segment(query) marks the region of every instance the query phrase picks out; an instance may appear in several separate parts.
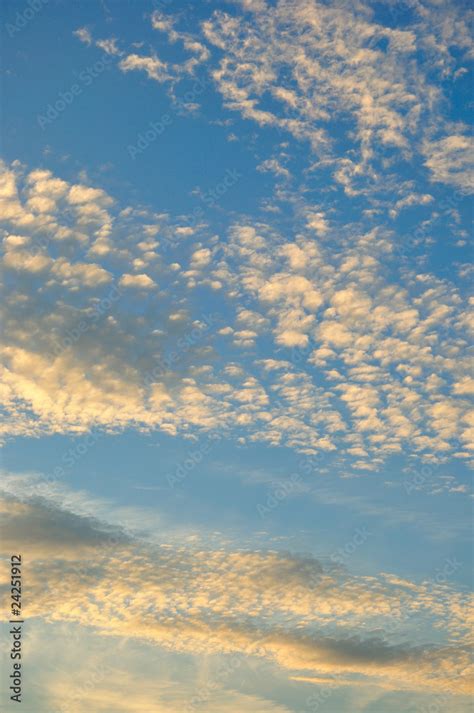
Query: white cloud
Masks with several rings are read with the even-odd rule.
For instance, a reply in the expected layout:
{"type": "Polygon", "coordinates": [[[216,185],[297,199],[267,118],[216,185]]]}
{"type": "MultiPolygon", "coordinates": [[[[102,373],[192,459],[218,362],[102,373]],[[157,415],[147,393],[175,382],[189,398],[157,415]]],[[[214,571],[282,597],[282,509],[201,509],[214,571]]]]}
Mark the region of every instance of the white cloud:
{"type": "Polygon", "coordinates": [[[282,166],[280,162],[276,159],[267,159],[261,163],[257,166],[257,170],[264,173],[267,172],[272,173],[277,176],[280,176],[287,179],[291,177],[289,170],[282,166]]]}
{"type": "Polygon", "coordinates": [[[120,55],[121,53],[117,46],[116,42],[117,42],[115,38],[108,38],[110,39],[97,40],[96,45],[105,52],[110,55],[120,55]]]}
{"type": "Polygon", "coordinates": [[[474,192],[474,140],[471,136],[458,134],[445,137],[436,141],[426,142],[424,146],[425,164],[430,171],[433,181],[452,185],[469,193],[474,192]]]}
{"type": "Polygon", "coordinates": [[[162,83],[170,80],[171,76],[168,72],[167,63],[162,61],[156,56],[140,56],[136,54],[130,54],[119,62],[119,67],[123,72],[136,71],[145,71],[149,78],[162,83]]]}
{"type": "Polygon", "coordinates": [[[90,31],[85,27],[81,27],[83,28],[79,28],[73,32],[74,35],[78,37],[79,40],[87,45],[91,45],[92,41],[92,37],[90,31]]]}
{"type": "MultiPolygon", "coordinates": [[[[112,203],[112,199],[101,189],[94,188],[82,185],[73,185],[69,191],[67,199],[72,205],[88,203],[96,201],[105,205],[109,205],[112,203]]],[[[47,186],[46,190],[48,190],[47,186]]]]}
{"type": "Polygon", "coordinates": [[[119,281],[120,286],[127,288],[131,288],[152,289],[156,287],[156,285],[152,279],[148,275],[144,274],[123,274],[119,281]]]}

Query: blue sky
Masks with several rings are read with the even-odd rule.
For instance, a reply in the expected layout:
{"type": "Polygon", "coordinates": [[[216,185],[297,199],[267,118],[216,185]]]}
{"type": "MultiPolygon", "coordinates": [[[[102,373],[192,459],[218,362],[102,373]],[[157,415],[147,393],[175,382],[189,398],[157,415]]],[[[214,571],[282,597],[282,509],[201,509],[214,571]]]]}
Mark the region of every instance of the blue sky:
{"type": "Polygon", "coordinates": [[[214,2],[9,2],[2,9],[3,81],[0,210],[4,284],[2,505],[4,556],[20,545],[29,569],[28,665],[36,682],[25,687],[24,710],[113,713],[196,711],[276,713],[428,711],[465,712],[469,707],[469,592],[471,584],[472,345],[471,242],[473,159],[470,127],[473,47],[469,3],[432,0],[361,2],[301,0],[214,2]],[[52,612],[52,591],[62,596],[52,612]],[[51,641],[47,662],[40,652],[51,641]]]}

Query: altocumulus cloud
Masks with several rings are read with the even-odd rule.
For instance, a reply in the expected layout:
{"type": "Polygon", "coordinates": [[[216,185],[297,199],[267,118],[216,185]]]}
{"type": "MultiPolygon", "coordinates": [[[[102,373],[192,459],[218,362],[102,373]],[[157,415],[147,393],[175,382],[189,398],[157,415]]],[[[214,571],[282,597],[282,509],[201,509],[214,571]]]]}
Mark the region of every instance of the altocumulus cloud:
{"type": "MultiPolygon", "coordinates": [[[[9,512],[5,525],[16,532],[16,547],[29,551],[29,615],[49,621],[77,623],[94,628],[104,635],[141,638],[172,651],[197,654],[230,654],[268,659],[292,677],[332,676],[356,684],[378,685],[395,690],[438,690],[461,696],[470,690],[469,657],[469,596],[442,584],[409,582],[382,573],[377,577],[352,576],[343,569],[323,567],[316,559],[277,552],[204,547],[161,538],[154,541],[135,537],[96,518],[79,514],[54,499],[35,496],[34,483],[23,482],[24,495],[20,501],[12,495],[15,478],[8,479],[1,507],[9,512]],[[401,644],[397,632],[412,638],[401,644]],[[436,630],[436,644],[429,640],[436,630]]],[[[9,541],[2,538],[3,550],[9,552],[9,541]]]]}
{"type": "Polygon", "coordinates": [[[26,171],[16,164],[2,167],[1,187],[4,279],[7,291],[3,304],[3,399],[10,416],[3,427],[5,433],[82,432],[94,425],[116,431],[133,422],[143,428],[191,435],[207,431],[236,434],[245,440],[289,446],[308,453],[343,451],[356,469],[377,468],[387,456],[407,450],[438,463],[450,454],[468,461],[472,447],[472,414],[469,401],[469,364],[465,354],[471,321],[462,288],[428,273],[391,274],[396,245],[389,229],[326,224],[323,232],[315,229],[306,209],[296,223],[293,237],[282,234],[276,224],[239,222],[229,227],[228,234],[218,241],[208,236],[206,227],[187,226],[168,215],[120,205],[101,188],[66,182],[45,170],[26,171]],[[212,315],[201,313],[194,297],[196,288],[227,297],[212,315]],[[141,302],[141,317],[132,320],[130,306],[141,302]],[[11,279],[16,280],[16,292],[8,291],[11,279]],[[53,315],[50,310],[51,299],[57,306],[53,315]]]}

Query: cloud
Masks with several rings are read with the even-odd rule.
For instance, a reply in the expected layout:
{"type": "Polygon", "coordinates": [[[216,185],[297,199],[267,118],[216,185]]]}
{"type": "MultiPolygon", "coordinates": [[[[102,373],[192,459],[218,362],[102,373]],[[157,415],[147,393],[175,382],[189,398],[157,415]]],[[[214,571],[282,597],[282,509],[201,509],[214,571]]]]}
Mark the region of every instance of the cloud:
{"type": "Polygon", "coordinates": [[[291,177],[290,171],[281,165],[281,163],[276,159],[267,159],[257,166],[257,170],[264,173],[267,172],[273,173],[274,175],[282,177],[287,179],[291,177]]]}
{"type": "Polygon", "coordinates": [[[92,37],[90,31],[85,27],[81,27],[83,28],[79,28],[73,32],[74,35],[78,37],[79,40],[89,46],[91,45],[92,41],[92,37]]]}
{"type": "MultiPolygon", "coordinates": [[[[212,442],[225,438],[323,456],[328,469],[355,478],[363,471],[381,471],[386,460],[395,457],[403,480],[407,461],[432,465],[473,459],[474,433],[472,366],[467,356],[473,333],[466,287],[452,275],[469,276],[464,254],[455,266],[440,265],[438,247],[466,246],[462,198],[473,189],[472,141],[461,117],[465,107],[451,96],[464,84],[465,63],[474,56],[470,26],[473,15],[462,3],[413,0],[400,16],[397,3],[242,0],[198,12],[149,15],[146,42],[129,43],[123,38],[96,39],[86,26],[74,33],[83,44],[111,56],[126,83],[149,79],[175,101],[175,85],[183,80],[216,95],[225,115],[217,121],[255,160],[255,198],[265,209],[253,216],[218,211],[222,219],[207,223],[206,215],[174,215],[117,200],[83,175],[67,180],[43,167],[0,165],[0,232],[4,286],[2,306],[2,437],[86,433],[93,439],[129,428],[212,442]]],[[[126,513],[77,493],[4,478],[2,538],[6,556],[19,546],[28,553],[29,603],[31,618],[97,631],[104,640],[130,638],[133,643],[206,662],[212,656],[267,661],[296,686],[360,688],[454,696],[445,706],[461,707],[472,689],[469,657],[472,634],[469,597],[455,587],[383,573],[355,576],[340,566],[285,552],[187,543],[154,533],[140,540],[130,527],[116,527],[126,513]]],[[[174,680],[165,686],[148,675],[149,687],[127,696],[135,682],[122,670],[69,702],[74,710],[182,710],[182,691],[174,680]]],[[[261,696],[219,686],[200,706],[207,711],[287,711],[261,696]]],[[[338,503],[396,525],[414,522],[416,511],[397,513],[355,494],[348,503],[328,487],[310,495],[325,504],[338,503]]],[[[435,476],[419,488],[454,500],[467,497],[467,486],[451,476],[435,476]]],[[[62,678],[48,693],[58,706],[71,689],[62,678]]],[[[144,530],[149,510],[126,514],[144,530]]],[[[301,485],[294,494],[306,498],[310,492],[301,485]]]]}
{"type": "Polygon", "coordinates": [[[111,55],[120,55],[121,53],[117,47],[116,42],[117,42],[115,38],[111,38],[107,39],[99,40],[96,43],[97,46],[108,54],[111,55]]]}
{"type": "MultiPolygon", "coordinates": [[[[183,77],[194,75],[196,68],[209,59],[210,53],[208,48],[194,36],[190,33],[176,30],[174,19],[155,10],[151,16],[151,25],[153,29],[164,33],[171,45],[181,41],[184,51],[192,55],[180,63],[167,62],[159,58],[155,52],[150,55],[140,55],[135,52],[128,53],[119,49],[116,38],[111,38],[94,40],[88,28],[80,28],[72,33],[89,46],[93,44],[108,55],[117,57],[119,69],[125,73],[132,71],[144,71],[149,79],[159,83],[174,82],[178,81],[183,77]]],[[[138,46],[134,42],[133,47],[138,46]]]]}
{"type": "MultiPolygon", "coordinates": [[[[101,546],[105,545],[114,535],[114,530],[110,527],[108,535],[106,530],[101,531],[98,523],[91,519],[78,517],[64,510],[56,509],[44,501],[23,502],[7,497],[1,503],[2,518],[0,529],[4,550],[18,551],[18,544],[15,540],[16,534],[12,527],[21,527],[23,551],[28,551],[30,557],[40,560],[45,557],[51,557],[63,560],[75,560],[91,555],[101,546]]],[[[119,539],[123,537],[121,531],[115,531],[115,536],[119,539]]]]}
{"type": "Polygon", "coordinates": [[[144,274],[138,274],[134,275],[130,274],[125,274],[121,276],[119,281],[119,285],[126,288],[132,288],[151,289],[156,287],[155,283],[148,275],[144,274]]]}
{"type": "Polygon", "coordinates": [[[453,391],[455,394],[466,395],[474,395],[474,379],[469,376],[465,376],[460,381],[453,384],[453,391]]]}
{"type": "Polygon", "coordinates": [[[78,263],[72,264],[64,258],[58,258],[54,263],[51,270],[52,274],[59,279],[58,281],[62,286],[75,288],[84,287],[95,287],[110,283],[112,279],[112,275],[105,269],[94,263],[78,263]]]}
{"type": "Polygon", "coordinates": [[[199,351],[205,349],[210,333],[199,312],[192,317],[186,307],[186,296],[179,269],[166,261],[167,244],[177,228],[168,224],[166,215],[155,216],[147,211],[121,208],[101,189],[81,184],[70,184],[43,170],[25,171],[17,165],[12,168],[2,167],[2,198],[5,209],[2,213],[3,261],[7,280],[15,278],[19,292],[9,292],[4,302],[4,402],[11,413],[10,427],[14,433],[88,428],[98,419],[105,426],[113,428],[136,418],[157,424],[162,421],[164,428],[175,430],[179,421],[176,410],[189,409],[193,421],[211,422],[212,404],[217,409],[218,404],[187,383],[179,384],[200,362],[199,351]],[[145,291],[158,304],[152,321],[132,320],[127,310],[125,293],[132,294],[132,287],[145,291]],[[144,329],[145,354],[141,364],[133,366],[135,338],[129,338],[137,330],[144,329]],[[29,201],[32,194],[50,199],[47,210],[39,214],[30,212],[29,201]],[[178,310],[172,294],[177,289],[180,293],[181,320],[167,319],[178,310]],[[31,407],[39,420],[26,415],[31,407]],[[158,233],[159,241],[150,241],[150,236],[158,233]],[[166,402],[170,411],[166,416],[162,410],[166,402]],[[48,306],[52,301],[56,306],[53,314],[48,306]],[[190,403],[193,398],[199,400],[193,408],[190,403]],[[136,269],[136,273],[129,272],[131,263],[136,269]],[[31,334],[38,335],[32,345],[31,334]],[[180,373],[179,379],[174,376],[176,368],[180,373]],[[130,233],[137,237],[130,242],[130,233]]]}
{"type": "MultiPolygon", "coordinates": [[[[172,44],[180,43],[185,54],[181,62],[166,62],[153,51],[149,54],[120,53],[114,40],[100,40],[93,43],[109,54],[120,56],[118,66],[123,72],[144,71],[150,80],[174,83],[199,72],[202,84],[213,83],[223,100],[225,108],[260,126],[276,128],[294,139],[308,143],[314,159],[311,170],[343,189],[347,197],[370,196],[383,192],[394,218],[416,195],[399,176],[400,161],[423,160],[432,180],[472,190],[472,151],[466,126],[448,121],[444,107],[449,98],[450,86],[467,68],[460,66],[474,56],[469,14],[453,0],[440,5],[417,1],[410,5],[410,22],[406,25],[390,2],[384,14],[370,2],[323,4],[305,0],[280,0],[271,6],[264,2],[239,3],[235,13],[212,9],[207,18],[197,23],[192,33],[182,30],[182,17],[157,11],[151,14],[151,26],[172,44]]],[[[256,169],[288,180],[290,172],[276,157],[262,161],[256,169]]],[[[93,44],[92,36],[85,27],[74,32],[85,44],[93,44]]],[[[419,194],[420,205],[427,205],[426,192],[419,194]]]]}
{"type": "Polygon", "coordinates": [[[235,713],[246,710],[255,713],[290,713],[290,709],[285,706],[274,703],[259,696],[228,690],[222,690],[216,685],[211,687],[211,693],[201,691],[200,687],[194,690],[188,686],[187,691],[183,684],[163,684],[152,680],[130,697],[130,690],[135,686],[135,681],[128,671],[115,671],[111,679],[84,692],[80,689],[80,695],[71,697],[70,684],[65,682],[55,685],[51,697],[59,706],[65,699],[70,701],[68,709],[69,713],[82,713],[85,707],[98,713],[107,713],[112,710],[117,713],[140,713],[153,710],[154,713],[180,713],[184,710],[183,705],[188,705],[191,711],[199,702],[199,694],[203,700],[207,713],[235,713]],[[193,699],[197,699],[198,703],[193,706],[193,699]]]}
{"type": "Polygon", "coordinates": [[[294,237],[267,223],[236,222],[218,242],[206,226],[189,225],[184,219],[119,204],[101,188],[67,182],[42,169],[28,172],[17,164],[2,169],[0,199],[3,203],[3,265],[6,279],[15,279],[18,289],[4,298],[3,398],[7,414],[4,433],[77,432],[96,426],[119,431],[128,424],[191,435],[207,430],[252,442],[291,446],[308,454],[335,450],[356,468],[377,469],[388,456],[406,451],[440,463],[454,452],[467,461],[473,440],[468,391],[469,363],[460,355],[467,344],[468,315],[460,288],[427,274],[388,276],[395,245],[392,234],[380,228],[362,232],[327,221],[319,210],[304,207],[294,225],[294,237]],[[213,295],[217,285],[226,297],[210,316],[195,299],[196,288],[213,295]],[[132,320],[129,301],[136,299],[138,289],[144,313],[132,320]],[[42,212],[33,212],[29,205],[33,195],[50,201],[42,212]],[[284,373],[263,366],[276,358],[288,364],[284,373]],[[260,357],[255,363],[244,354],[258,348],[260,357]],[[227,370],[234,361],[242,365],[239,373],[227,370]],[[54,316],[48,309],[52,299],[56,305],[54,316]]]}
{"type": "Polygon", "coordinates": [[[8,268],[17,271],[22,271],[34,273],[38,273],[42,272],[52,265],[52,261],[46,256],[37,254],[23,250],[8,250],[4,259],[4,265],[8,268]]]}
{"type": "Polygon", "coordinates": [[[432,203],[434,199],[432,195],[428,194],[422,194],[410,193],[396,202],[393,208],[390,212],[391,217],[395,217],[399,214],[401,210],[414,206],[424,205],[428,205],[432,203]]]}
{"type": "MultiPolygon", "coordinates": [[[[318,449],[321,440],[316,437],[316,424],[320,422],[330,433],[339,428],[338,443],[345,442],[349,453],[365,455],[366,460],[359,460],[356,467],[377,468],[377,458],[406,449],[438,459],[454,445],[468,438],[462,419],[468,417],[469,405],[461,398],[454,410],[442,395],[444,383],[457,383],[459,376],[468,366],[463,358],[454,363],[449,356],[450,344],[457,353],[467,344],[462,333],[464,320],[461,294],[453,284],[439,281],[435,276],[387,280],[384,272],[396,247],[391,235],[379,229],[360,235],[349,234],[341,240],[340,227],[327,233],[333,239],[328,245],[326,234],[318,241],[298,225],[295,229],[297,237],[293,243],[277,235],[271,226],[261,224],[259,234],[250,226],[237,225],[231,229],[228,243],[218,265],[212,263],[212,277],[220,279],[248,303],[252,300],[258,310],[266,310],[267,322],[264,329],[273,331],[275,344],[289,351],[281,356],[291,361],[286,378],[302,379],[308,363],[318,369],[312,385],[312,397],[298,410],[296,398],[291,403],[292,415],[302,423],[304,410],[313,424],[313,434],[308,436],[307,447],[318,449]],[[435,414],[438,409],[449,419],[450,427],[443,429],[435,414]],[[347,420],[346,405],[353,416],[347,420]],[[434,412],[432,402],[439,402],[434,412]],[[427,284],[420,292],[419,284],[427,284]]],[[[287,394],[274,382],[269,391],[287,394]]],[[[279,420],[273,418],[271,440],[275,442],[275,425],[279,420]]],[[[462,390],[453,386],[455,394],[462,397],[462,390]]],[[[281,432],[276,442],[283,442],[281,432]]]]}
{"type": "MultiPolygon", "coordinates": [[[[204,709],[210,713],[237,713],[244,710],[256,713],[291,713],[289,708],[255,692],[237,691],[231,673],[242,673],[242,660],[231,659],[229,663],[222,661],[217,665],[200,665],[197,660],[194,672],[183,661],[184,657],[158,654],[154,646],[135,642],[128,646],[124,638],[116,640],[120,655],[120,661],[112,661],[109,656],[110,650],[103,638],[74,625],[48,625],[49,659],[60,664],[35,687],[37,711],[60,710],[66,713],[81,713],[85,706],[98,713],[107,713],[112,710],[117,713],[181,713],[204,709]],[[67,653],[58,654],[57,650],[66,638],[71,644],[67,653]],[[176,664],[181,664],[188,677],[178,673],[176,664]],[[137,684],[139,680],[139,690],[131,697],[130,692],[137,684]]],[[[46,635],[41,628],[34,649],[29,641],[30,659],[38,659],[46,635]]],[[[249,678],[253,672],[249,666],[246,672],[249,678]]],[[[35,679],[38,684],[37,673],[35,669],[35,679]]]]}
{"type": "Polygon", "coordinates": [[[119,67],[123,72],[136,71],[145,71],[148,77],[149,78],[162,83],[170,80],[171,76],[168,72],[167,63],[160,60],[158,57],[140,56],[136,54],[130,54],[119,62],[119,67]]]}
{"type": "MultiPolygon", "coordinates": [[[[449,588],[428,583],[417,584],[382,575],[376,578],[354,577],[336,568],[326,568],[310,557],[296,557],[285,553],[203,549],[171,543],[154,544],[137,541],[105,523],[73,513],[49,500],[28,497],[28,484],[23,482],[23,501],[9,495],[2,506],[9,516],[5,524],[16,536],[15,551],[28,552],[29,616],[94,626],[101,634],[145,639],[168,650],[198,654],[230,654],[268,658],[289,675],[332,676],[337,687],[337,677],[357,676],[358,682],[385,686],[394,690],[441,690],[462,695],[470,690],[468,667],[468,596],[449,588]],[[411,636],[413,643],[395,643],[383,628],[411,636]],[[436,631],[436,644],[430,643],[429,634],[436,631]]],[[[1,538],[6,555],[13,544],[1,538]]]]}
{"type": "MultiPolygon", "coordinates": [[[[423,98],[427,90],[421,66],[414,65],[413,58],[418,44],[422,43],[427,32],[427,26],[433,18],[415,21],[409,29],[393,29],[372,20],[364,5],[350,6],[346,3],[328,6],[305,2],[296,3],[280,0],[273,9],[263,4],[255,8],[251,18],[244,15],[235,17],[217,10],[203,25],[205,37],[225,53],[213,76],[227,106],[262,124],[273,124],[289,131],[297,138],[307,138],[318,151],[327,143],[327,129],[335,112],[350,112],[356,121],[362,162],[369,158],[374,144],[404,148],[421,116],[423,98]],[[269,92],[279,104],[278,111],[265,110],[265,96],[269,92]],[[286,85],[278,80],[285,67],[291,79],[286,85]]],[[[451,4],[445,13],[455,12],[451,4]]]]}
{"type": "MultiPolygon", "coordinates": [[[[92,201],[97,201],[106,205],[110,205],[113,201],[103,190],[82,185],[73,185],[68,192],[67,200],[72,204],[80,204],[89,203],[92,201]]],[[[47,186],[46,190],[48,190],[47,186]]]]}
{"type": "Polygon", "coordinates": [[[175,26],[175,18],[169,15],[166,16],[158,11],[154,11],[151,17],[151,23],[154,30],[164,32],[167,36],[169,42],[173,44],[177,42],[181,42],[185,50],[193,55],[189,59],[180,65],[174,65],[175,69],[178,73],[188,73],[193,74],[198,65],[208,60],[210,56],[210,52],[208,48],[194,36],[188,32],[178,31],[175,26]]]}
{"type": "MultiPolygon", "coordinates": [[[[374,11],[372,3],[352,3],[318,4],[308,1],[280,0],[271,7],[265,3],[243,5],[252,14],[215,11],[202,25],[205,39],[223,53],[211,74],[226,107],[263,127],[272,126],[308,143],[318,158],[313,166],[317,169],[332,169],[333,178],[350,197],[382,191],[381,175],[386,185],[390,175],[390,167],[397,154],[407,160],[420,152],[427,155],[426,165],[432,172],[433,180],[466,186],[473,184],[468,172],[467,137],[453,137],[432,145],[432,135],[443,125],[448,126],[441,109],[443,98],[439,80],[456,79],[456,63],[472,56],[473,46],[468,20],[455,2],[435,6],[424,3],[412,3],[410,24],[394,26],[388,19],[393,8],[387,8],[387,15],[374,11]],[[350,147],[350,156],[337,154],[342,131],[350,147]]],[[[400,181],[390,181],[396,193],[401,191],[400,181]]]]}
{"type": "Polygon", "coordinates": [[[424,150],[426,159],[425,164],[430,171],[433,182],[439,182],[451,185],[470,193],[474,192],[474,141],[472,136],[458,134],[449,136],[439,140],[425,143],[424,150]]]}
{"type": "Polygon", "coordinates": [[[208,265],[211,259],[212,255],[210,248],[200,248],[193,253],[191,257],[191,269],[199,269],[208,265]]]}

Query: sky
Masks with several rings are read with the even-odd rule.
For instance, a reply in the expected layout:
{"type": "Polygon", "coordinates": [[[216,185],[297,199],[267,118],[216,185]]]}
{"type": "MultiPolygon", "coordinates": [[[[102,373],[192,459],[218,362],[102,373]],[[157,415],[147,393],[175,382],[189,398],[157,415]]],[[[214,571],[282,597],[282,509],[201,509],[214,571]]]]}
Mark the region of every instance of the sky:
{"type": "MultiPolygon", "coordinates": [[[[23,713],[468,713],[472,702],[472,393],[472,201],[474,170],[472,115],[473,11],[465,0],[205,0],[195,3],[167,0],[4,0],[1,11],[2,43],[0,206],[2,253],[2,442],[0,520],[3,641],[9,639],[10,555],[22,554],[23,587],[23,713]]],[[[4,646],[0,694],[4,711],[19,709],[9,697],[10,656],[4,646]]]]}

